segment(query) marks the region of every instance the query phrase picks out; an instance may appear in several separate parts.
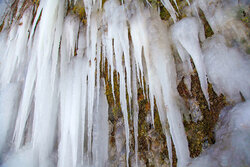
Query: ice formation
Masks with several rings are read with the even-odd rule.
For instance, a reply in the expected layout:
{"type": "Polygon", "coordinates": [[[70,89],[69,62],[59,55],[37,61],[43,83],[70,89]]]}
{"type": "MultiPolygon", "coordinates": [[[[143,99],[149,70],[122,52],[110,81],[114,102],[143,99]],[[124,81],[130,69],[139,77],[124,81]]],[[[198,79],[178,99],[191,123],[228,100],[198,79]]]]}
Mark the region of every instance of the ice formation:
{"type": "Polygon", "coordinates": [[[244,76],[250,76],[250,66],[249,57],[236,48],[230,48],[226,46],[226,42],[223,36],[219,35],[211,38],[204,42],[203,46],[206,71],[208,71],[208,76],[209,80],[214,86],[215,90],[218,94],[222,93],[226,94],[229,99],[236,101],[240,101],[241,99],[240,92],[244,97],[249,99],[250,94],[250,82],[249,78],[244,76]]]}
{"type": "Polygon", "coordinates": [[[219,141],[205,151],[201,156],[193,160],[193,162],[187,166],[193,167],[206,166],[210,167],[217,166],[225,167],[242,166],[248,166],[250,161],[249,152],[250,143],[246,141],[250,141],[250,136],[249,131],[250,133],[249,113],[250,101],[238,104],[231,109],[225,109],[221,112],[220,117],[220,121],[216,130],[216,140],[219,141]]]}
{"type": "MultiPolygon", "coordinates": [[[[227,14],[231,7],[225,6],[217,0],[210,1],[204,0],[185,1],[187,14],[185,18],[181,17],[177,1],[159,0],[170,14],[171,26],[160,18],[159,13],[148,5],[147,7],[141,1],[95,0],[83,0],[86,22],[84,23],[77,17],[68,11],[69,6],[73,6],[81,0],[70,1],[64,0],[40,0],[39,5],[34,5],[26,0],[16,0],[0,7],[5,11],[0,13],[2,25],[0,35],[0,165],[4,167],[20,166],[31,167],[37,166],[46,167],[110,166],[109,155],[109,105],[105,95],[105,87],[108,83],[104,81],[101,74],[107,60],[108,76],[111,81],[113,99],[120,104],[123,117],[120,127],[116,129],[116,142],[117,152],[123,152],[122,144],[125,140],[125,166],[131,166],[131,153],[135,153],[135,166],[140,166],[138,154],[138,131],[139,105],[137,100],[138,88],[142,87],[144,96],[150,100],[151,122],[154,126],[154,108],[156,104],[168,150],[175,148],[178,167],[193,166],[229,166],[250,165],[249,156],[249,140],[250,60],[249,55],[241,48],[225,42],[229,40],[247,38],[247,29],[245,25],[235,20],[232,16],[227,14]],[[222,93],[234,103],[239,103],[242,99],[247,101],[237,105],[229,111],[225,109],[221,114],[220,123],[216,133],[216,143],[207,150],[196,159],[191,159],[185,128],[183,122],[180,97],[177,90],[177,75],[181,74],[185,79],[187,86],[191,92],[191,72],[197,71],[202,91],[209,107],[208,81],[212,84],[217,94],[222,93]],[[203,11],[204,15],[214,34],[210,38],[205,38],[203,25],[199,10],[203,11]],[[119,98],[115,98],[115,77],[114,70],[117,74],[119,88],[119,98]],[[12,13],[8,5],[15,2],[17,6],[16,16],[12,13]],[[134,135],[134,148],[131,148],[131,135],[134,135]],[[177,58],[180,59],[181,70],[177,69],[177,58]],[[133,125],[133,134],[130,132],[133,125]],[[133,124],[129,123],[132,118],[133,124]]],[[[173,166],[173,156],[172,151],[168,151],[169,166],[173,166]]]]}

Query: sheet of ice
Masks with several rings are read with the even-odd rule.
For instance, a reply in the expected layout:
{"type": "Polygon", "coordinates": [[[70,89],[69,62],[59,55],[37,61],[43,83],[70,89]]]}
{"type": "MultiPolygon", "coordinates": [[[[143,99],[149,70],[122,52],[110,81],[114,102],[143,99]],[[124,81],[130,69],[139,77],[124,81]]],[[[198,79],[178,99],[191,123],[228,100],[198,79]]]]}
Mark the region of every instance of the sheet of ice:
{"type": "Polygon", "coordinates": [[[98,167],[107,166],[108,164],[108,155],[109,135],[109,131],[108,112],[108,103],[105,94],[104,85],[104,81],[101,82],[100,97],[100,101],[97,109],[96,116],[94,119],[93,132],[93,158],[94,166],[98,167]]]}
{"type": "Polygon", "coordinates": [[[29,116],[32,109],[32,105],[34,96],[34,91],[36,74],[35,69],[36,71],[36,58],[37,57],[33,56],[29,64],[26,79],[24,85],[23,91],[21,99],[20,104],[18,111],[18,115],[16,121],[15,129],[13,139],[14,137],[14,144],[16,149],[19,149],[23,141],[24,132],[25,130],[25,126],[29,116]]]}
{"type": "MultiPolygon", "coordinates": [[[[5,81],[1,81],[2,86],[12,82],[24,82],[23,92],[16,122],[13,138],[16,151],[28,142],[32,142],[31,150],[39,154],[38,159],[41,164],[46,166],[50,164],[50,160],[46,159],[51,155],[53,148],[56,123],[56,110],[57,102],[55,95],[56,90],[54,87],[55,82],[50,82],[50,57],[53,47],[59,46],[59,39],[58,44],[53,45],[54,39],[60,38],[60,34],[55,37],[54,34],[54,30],[59,26],[55,20],[61,20],[59,17],[63,18],[64,15],[56,13],[62,8],[64,3],[57,3],[58,1],[49,2],[43,1],[43,4],[41,1],[41,8],[45,8],[43,17],[41,20],[41,24],[37,29],[37,34],[32,33],[32,36],[28,39],[32,13],[32,9],[27,9],[20,21],[20,24],[16,23],[12,25],[16,28],[11,29],[12,33],[9,34],[10,39],[7,44],[7,53],[4,57],[11,60],[6,62],[6,68],[1,67],[1,73],[9,71],[9,76],[1,75],[5,81]],[[50,34],[45,36],[42,34],[50,34]],[[53,11],[52,14],[48,11],[53,11]],[[16,35],[12,35],[13,32],[16,35]],[[34,100],[34,94],[36,98],[34,100]]],[[[11,128],[9,130],[11,133],[11,128]]]]}
{"type": "Polygon", "coordinates": [[[36,156],[37,155],[32,152],[32,149],[27,147],[28,148],[24,148],[15,153],[11,156],[7,158],[7,161],[2,164],[1,163],[1,167],[17,167],[15,166],[24,167],[31,167],[38,166],[36,156]]]}
{"type": "MultiPolygon", "coordinates": [[[[69,64],[67,70],[64,74],[61,79],[61,87],[60,91],[61,97],[61,124],[60,128],[61,134],[59,148],[59,166],[75,166],[80,162],[81,155],[79,155],[80,149],[79,144],[84,140],[81,135],[81,122],[82,115],[81,115],[82,99],[82,80],[81,76],[86,80],[86,70],[84,71],[81,69],[86,69],[82,66],[87,64],[87,60],[84,61],[80,58],[73,58],[72,63],[69,64]]],[[[84,110],[82,113],[86,113],[84,110]]]]}
{"type": "Polygon", "coordinates": [[[4,14],[5,14],[6,10],[6,8],[10,7],[8,5],[10,4],[6,3],[8,1],[1,0],[0,3],[0,25],[2,23],[4,14]]]}
{"type": "MultiPolygon", "coordinates": [[[[26,66],[28,62],[30,57],[28,56],[27,55],[28,51],[27,51],[28,37],[30,26],[31,16],[32,16],[29,11],[29,10],[24,13],[23,18],[19,22],[23,24],[22,25],[18,25],[18,23],[13,24],[11,31],[8,35],[8,39],[6,44],[6,48],[2,48],[2,50],[6,50],[3,53],[1,61],[3,62],[0,68],[1,78],[1,84],[2,88],[11,83],[23,82],[25,79],[26,72],[27,70],[25,66],[26,66]]],[[[20,119],[20,117],[18,116],[16,125],[20,119]]],[[[20,136],[20,144],[21,142],[21,133],[20,136]]],[[[26,117],[25,113],[22,117],[26,117]]],[[[14,135],[17,134],[15,130],[14,135]]],[[[4,31],[5,34],[8,31],[4,31]]],[[[18,104],[18,101],[14,103],[18,104]]]]}
{"type": "Polygon", "coordinates": [[[83,48],[85,47],[83,41],[85,39],[81,31],[79,34],[79,41],[77,46],[79,28],[80,24],[80,20],[70,15],[65,18],[63,34],[65,35],[62,37],[61,46],[61,65],[60,88],[60,109],[61,107],[60,113],[61,117],[60,118],[60,130],[61,134],[59,146],[59,153],[58,166],[76,166],[79,164],[83,163],[82,160],[83,150],[85,122],[86,104],[87,84],[86,84],[88,69],[87,71],[88,63],[88,59],[84,56],[85,54],[83,48]],[[77,54],[81,55],[75,55],[75,49],[78,48],[77,54]]]}
{"type": "MultiPolygon", "coordinates": [[[[38,155],[39,165],[44,166],[49,165],[50,161],[50,157],[53,155],[54,141],[56,137],[57,117],[58,109],[58,94],[57,90],[58,88],[57,83],[57,79],[55,83],[53,78],[59,77],[57,73],[55,77],[51,76],[52,64],[52,59],[53,47],[57,47],[60,45],[54,43],[54,39],[57,39],[55,31],[59,27],[61,30],[62,25],[56,23],[61,21],[61,17],[64,17],[64,15],[60,13],[60,9],[64,7],[64,2],[61,2],[58,0],[55,1],[44,1],[39,5],[43,5],[43,14],[41,18],[39,27],[39,31],[37,35],[38,40],[37,45],[32,46],[37,49],[37,62],[36,66],[37,72],[35,88],[34,93],[34,113],[32,131],[32,145],[33,149],[37,151],[38,155]]],[[[60,36],[62,34],[56,34],[60,36]]]]}
{"type": "Polygon", "coordinates": [[[29,59],[29,56],[28,58],[24,55],[27,55],[27,47],[29,31],[30,27],[30,23],[32,15],[29,11],[25,11],[24,15],[20,21],[20,24],[22,23],[22,26],[17,23],[13,24],[13,25],[9,34],[7,42],[7,47],[5,51],[4,53],[3,51],[4,57],[3,55],[2,61],[6,63],[0,66],[1,70],[1,78],[0,76],[1,81],[1,85],[4,86],[12,81],[17,81],[18,79],[22,80],[24,78],[23,73],[25,73],[25,69],[24,67],[26,63],[29,59]],[[18,74],[17,71],[21,71],[18,74]]]}
{"type": "Polygon", "coordinates": [[[240,92],[245,98],[250,99],[250,78],[247,76],[250,76],[250,61],[249,57],[242,52],[236,48],[231,48],[226,46],[226,42],[223,36],[219,35],[218,35],[206,40],[203,45],[204,57],[206,69],[208,76],[209,81],[211,82],[215,90],[218,94],[222,93],[226,95],[230,100],[237,102],[241,101],[241,97],[240,92]]]}
{"type": "MultiPolygon", "coordinates": [[[[0,94],[0,128],[1,126],[0,135],[1,135],[0,142],[0,156],[2,156],[3,152],[7,152],[5,151],[8,150],[11,144],[11,141],[10,143],[13,133],[13,128],[15,124],[15,120],[17,115],[17,111],[19,103],[20,97],[20,88],[21,84],[15,84],[11,83],[13,84],[9,84],[5,87],[1,89],[0,94]]],[[[1,157],[0,159],[1,162],[1,157]]]]}

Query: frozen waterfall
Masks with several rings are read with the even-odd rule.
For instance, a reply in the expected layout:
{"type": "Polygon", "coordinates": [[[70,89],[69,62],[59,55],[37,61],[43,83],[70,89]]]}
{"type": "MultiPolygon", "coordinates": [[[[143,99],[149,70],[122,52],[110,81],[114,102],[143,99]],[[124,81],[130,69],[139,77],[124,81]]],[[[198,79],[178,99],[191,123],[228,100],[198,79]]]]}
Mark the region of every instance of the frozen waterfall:
{"type": "MultiPolygon", "coordinates": [[[[158,117],[165,140],[164,148],[167,152],[164,162],[168,166],[186,167],[190,166],[246,166],[250,165],[250,140],[250,81],[249,30],[249,2],[236,3],[226,0],[122,0],[11,0],[0,2],[0,38],[0,167],[74,167],[87,166],[91,167],[112,166],[148,166],[139,155],[140,149],[139,145],[140,127],[139,91],[143,90],[141,96],[149,102],[149,113],[147,117],[147,123],[154,128],[159,125],[155,121],[158,117]],[[215,129],[215,144],[206,149],[196,158],[190,155],[190,141],[187,137],[188,130],[185,126],[184,121],[191,109],[185,106],[188,100],[183,100],[179,93],[177,87],[183,78],[188,93],[192,93],[192,76],[196,72],[200,85],[208,110],[212,108],[211,98],[208,90],[210,83],[217,95],[224,94],[229,105],[222,110],[215,129]],[[114,112],[114,104],[121,112],[121,117],[114,118],[115,124],[110,120],[110,113],[114,112]],[[244,10],[247,5],[244,18],[237,18],[238,9],[244,10]],[[117,158],[118,164],[114,164],[110,157],[112,153],[117,158]],[[167,19],[162,19],[162,11],[166,12],[167,19]],[[212,34],[207,36],[208,27],[212,34]],[[112,101],[107,97],[110,93],[112,101]],[[109,136],[113,133],[114,139],[109,136]],[[155,111],[157,107],[157,116],[155,111]]],[[[157,163],[153,162],[155,166],[165,166],[157,163]]]]}

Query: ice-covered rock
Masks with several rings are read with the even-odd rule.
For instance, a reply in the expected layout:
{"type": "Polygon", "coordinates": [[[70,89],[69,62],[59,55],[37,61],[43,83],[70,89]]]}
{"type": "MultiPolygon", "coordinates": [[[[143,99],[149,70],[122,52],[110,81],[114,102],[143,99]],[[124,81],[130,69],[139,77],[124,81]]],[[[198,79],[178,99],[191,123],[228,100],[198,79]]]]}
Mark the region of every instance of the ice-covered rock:
{"type": "Polygon", "coordinates": [[[237,101],[241,101],[241,93],[245,98],[249,99],[250,95],[250,60],[248,56],[243,52],[236,48],[231,48],[226,45],[226,42],[222,35],[218,35],[206,40],[203,44],[203,48],[205,65],[209,80],[212,84],[217,94],[223,93],[231,100],[237,101]]]}
{"type": "Polygon", "coordinates": [[[237,104],[236,106],[231,109],[226,108],[221,112],[218,126],[215,132],[216,134],[216,143],[202,153],[199,157],[192,160],[190,165],[187,166],[192,167],[198,167],[202,166],[207,167],[212,167],[216,166],[221,167],[249,166],[250,164],[250,116],[250,101],[245,101],[247,102],[237,104]]]}

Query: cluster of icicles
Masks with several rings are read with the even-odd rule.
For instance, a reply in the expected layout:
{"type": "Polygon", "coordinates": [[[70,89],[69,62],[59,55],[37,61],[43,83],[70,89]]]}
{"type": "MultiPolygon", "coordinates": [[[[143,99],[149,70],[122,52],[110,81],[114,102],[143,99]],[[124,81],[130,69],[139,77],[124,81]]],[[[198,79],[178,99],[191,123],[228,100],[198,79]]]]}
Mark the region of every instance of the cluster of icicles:
{"type": "MultiPolygon", "coordinates": [[[[169,12],[175,24],[170,28],[161,20],[157,12],[144,7],[139,1],[124,1],[121,6],[120,1],[112,0],[106,1],[102,10],[102,2],[97,0],[83,0],[87,18],[87,24],[83,25],[77,17],[70,14],[66,15],[66,0],[41,0],[33,21],[33,6],[27,9],[18,23],[14,22],[9,30],[4,28],[0,37],[0,48],[1,52],[0,63],[0,100],[1,116],[0,163],[4,163],[13,154],[17,156],[22,153],[22,159],[27,159],[25,166],[38,166],[43,167],[52,166],[65,167],[88,166],[108,166],[108,146],[109,142],[108,107],[104,89],[105,82],[100,79],[100,64],[107,60],[109,65],[112,88],[114,92],[114,77],[112,71],[116,70],[119,74],[120,96],[120,102],[124,120],[126,139],[126,162],[129,167],[130,139],[128,112],[133,109],[136,163],[138,166],[138,143],[137,139],[138,133],[138,115],[137,90],[140,85],[144,89],[144,77],[148,88],[144,92],[150,101],[152,114],[152,120],[154,120],[154,98],[158,108],[160,119],[167,142],[167,149],[172,150],[172,140],[175,147],[179,167],[185,167],[190,161],[188,145],[182,120],[182,115],[178,105],[177,78],[176,67],[171,47],[172,44],[178,52],[183,63],[183,70],[185,74],[185,81],[190,88],[190,79],[189,74],[192,70],[190,55],[198,72],[203,92],[208,102],[207,83],[207,76],[200,45],[200,41],[204,39],[204,30],[196,12],[199,7],[203,10],[212,28],[216,33],[219,19],[210,21],[211,15],[207,9],[207,1],[194,2],[190,8],[196,17],[188,17],[177,22],[177,13],[168,0],[162,0],[163,4],[169,12]],[[131,109],[126,108],[130,102],[131,109]],[[125,98],[127,92],[129,101],[125,98]]],[[[226,47],[221,36],[213,40],[220,41],[221,47],[226,47]]],[[[172,154],[169,150],[169,160],[172,167],[172,154]]],[[[215,47],[207,43],[207,49],[215,47]]],[[[23,5],[20,0],[19,8],[23,5]]]]}

